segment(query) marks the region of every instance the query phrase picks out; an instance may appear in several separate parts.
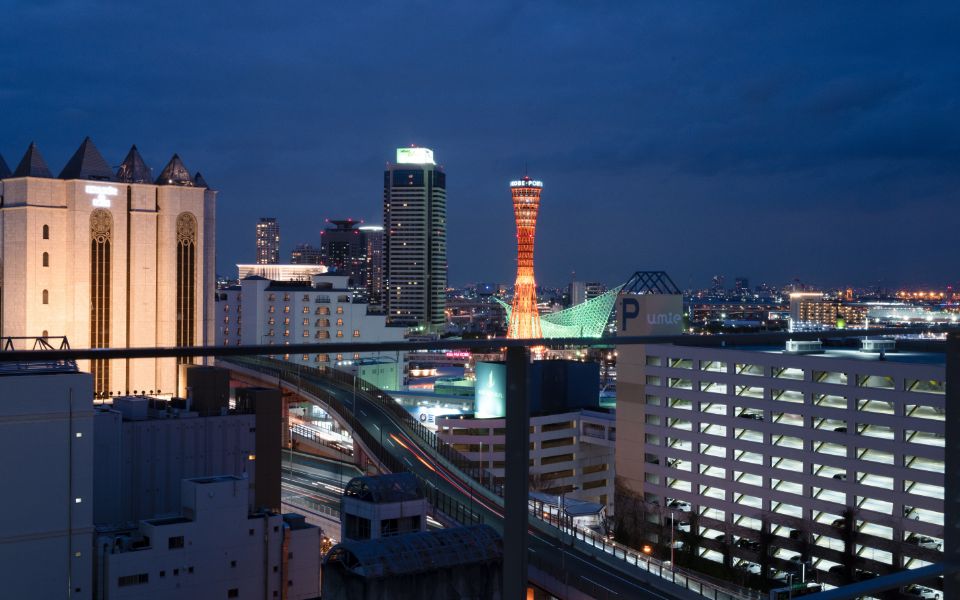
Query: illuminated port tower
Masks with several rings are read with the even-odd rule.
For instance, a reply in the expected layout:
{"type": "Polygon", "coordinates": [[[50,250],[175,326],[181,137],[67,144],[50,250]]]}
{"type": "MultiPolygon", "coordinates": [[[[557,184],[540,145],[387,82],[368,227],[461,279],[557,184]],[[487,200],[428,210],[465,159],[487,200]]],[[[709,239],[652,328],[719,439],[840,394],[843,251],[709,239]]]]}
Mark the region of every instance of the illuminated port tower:
{"type": "Polygon", "coordinates": [[[534,248],[536,221],[539,207],[542,182],[525,177],[521,180],[515,180],[510,183],[516,222],[518,251],[517,264],[517,271],[512,308],[510,315],[507,337],[523,339],[538,338],[542,337],[540,318],[537,307],[536,286],[534,272],[534,248]]]}

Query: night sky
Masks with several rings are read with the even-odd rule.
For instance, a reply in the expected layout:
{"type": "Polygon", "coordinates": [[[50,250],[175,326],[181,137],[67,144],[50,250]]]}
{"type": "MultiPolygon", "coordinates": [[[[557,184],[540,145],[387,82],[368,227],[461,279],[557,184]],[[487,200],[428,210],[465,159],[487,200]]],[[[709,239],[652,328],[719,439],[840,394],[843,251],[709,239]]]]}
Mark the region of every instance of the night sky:
{"type": "Polygon", "coordinates": [[[218,272],[235,276],[234,262],[252,261],[254,223],[259,216],[276,216],[281,223],[284,258],[298,241],[318,244],[324,218],[352,217],[382,222],[382,168],[400,145],[432,147],[448,174],[448,245],[450,282],[513,281],[515,242],[508,181],[528,172],[545,183],[537,241],[537,277],[540,284],[564,285],[571,277],[617,284],[638,269],[666,269],[682,287],[704,285],[714,273],[780,284],[796,278],[823,286],[956,283],[960,180],[960,2],[734,3],[514,2],[126,2],[30,2],[4,4],[0,54],[0,152],[13,169],[30,141],[35,139],[55,175],[87,134],[113,166],[135,142],[157,175],[174,151],[218,191],[218,272]]]}

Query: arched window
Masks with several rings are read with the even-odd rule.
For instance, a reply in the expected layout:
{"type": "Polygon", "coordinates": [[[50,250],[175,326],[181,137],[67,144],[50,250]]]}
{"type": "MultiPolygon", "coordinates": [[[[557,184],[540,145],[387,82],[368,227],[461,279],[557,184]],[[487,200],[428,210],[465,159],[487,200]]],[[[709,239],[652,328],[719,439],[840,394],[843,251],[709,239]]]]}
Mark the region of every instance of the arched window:
{"type": "Polygon", "coordinates": [[[42,255],[42,266],[45,267],[49,267],[49,253],[47,252],[43,252],[42,255]]]}
{"type": "Polygon", "coordinates": [[[48,337],[48,330],[44,330],[42,331],[42,335],[41,337],[45,339],[48,337]]]}
{"type": "Polygon", "coordinates": [[[46,223],[42,227],[42,238],[45,240],[51,239],[49,237],[49,227],[46,223]]]}
{"type": "MultiPolygon", "coordinates": [[[[90,347],[95,348],[110,348],[110,342],[112,269],[112,234],[113,218],[111,212],[98,207],[90,215],[90,282],[91,286],[90,309],[90,347]]],[[[110,378],[107,360],[99,359],[92,361],[92,372],[94,376],[95,394],[102,398],[109,397],[110,378]]]]}
{"type": "MultiPolygon", "coordinates": [[[[178,215],[176,222],[177,244],[176,306],[177,310],[176,339],[178,346],[191,346],[195,344],[196,296],[195,292],[196,266],[197,220],[191,213],[184,212],[178,215]]],[[[192,360],[187,357],[180,357],[177,362],[188,363],[192,360]]]]}
{"type": "Polygon", "coordinates": [[[49,294],[48,290],[44,289],[42,292],[42,304],[46,305],[49,304],[49,294]]]}

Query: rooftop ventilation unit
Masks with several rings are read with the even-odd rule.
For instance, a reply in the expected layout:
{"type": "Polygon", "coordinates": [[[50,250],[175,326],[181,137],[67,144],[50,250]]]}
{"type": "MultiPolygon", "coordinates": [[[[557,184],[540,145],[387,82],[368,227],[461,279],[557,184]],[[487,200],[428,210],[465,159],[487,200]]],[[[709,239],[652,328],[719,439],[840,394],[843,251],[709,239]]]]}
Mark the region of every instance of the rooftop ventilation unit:
{"type": "Polygon", "coordinates": [[[785,348],[785,353],[790,354],[814,354],[823,352],[820,340],[799,341],[797,340],[787,340],[785,348]]]}
{"type": "Polygon", "coordinates": [[[866,338],[861,341],[861,346],[860,351],[864,353],[879,353],[896,352],[896,343],[894,339],[884,338],[880,338],[872,339],[866,338]]]}

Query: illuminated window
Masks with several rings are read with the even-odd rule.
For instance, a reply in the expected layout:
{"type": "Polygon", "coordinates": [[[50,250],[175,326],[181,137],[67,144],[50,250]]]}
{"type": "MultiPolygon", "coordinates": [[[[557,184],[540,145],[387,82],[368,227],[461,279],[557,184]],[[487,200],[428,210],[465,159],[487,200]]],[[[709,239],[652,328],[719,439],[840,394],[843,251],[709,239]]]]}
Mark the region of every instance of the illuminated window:
{"type": "Polygon", "coordinates": [[[316,339],[329,339],[330,335],[328,331],[317,331],[315,335],[316,339]]]}
{"type": "Polygon", "coordinates": [[[356,328],[353,332],[353,337],[360,337],[360,331],[357,329],[356,328]]]}
{"type": "Polygon", "coordinates": [[[338,353],[336,357],[336,360],[341,361],[343,360],[343,355],[340,353],[338,353]]]}
{"type": "Polygon", "coordinates": [[[307,330],[303,331],[302,337],[309,337],[309,331],[305,331],[307,330]]]}
{"type": "Polygon", "coordinates": [[[290,333],[290,331],[289,329],[285,329],[284,332],[284,337],[289,337],[290,333]]]}
{"type": "Polygon", "coordinates": [[[343,308],[342,306],[338,306],[336,310],[336,313],[339,314],[343,314],[343,308]]]}
{"type": "Polygon", "coordinates": [[[336,325],[339,327],[343,326],[343,319],[338,317],[336,325]]]}
{"type": "Polygon", "coordinates": [[[290,324],[290,320],[288,317],[283,319],[285,320],[283,321],[284,325],[288,325],[290,324]]]}
{"type": "Polygon", "coordinates": [[[336,336],[338,338],[342,338],[343,336],[343,332],[342,330],[338,330],[336,336]]]}
{"type": "Polygon", "coordinates": [[[290,311],[290,307],[291,306],[287,305],[285,306],[284,307],[284,313],[289,313],[290,311]]]}

